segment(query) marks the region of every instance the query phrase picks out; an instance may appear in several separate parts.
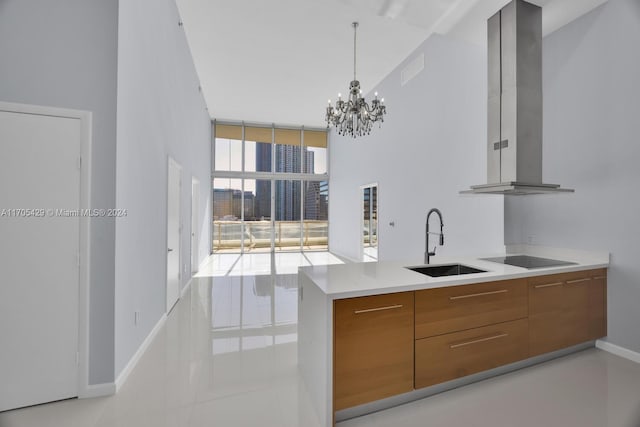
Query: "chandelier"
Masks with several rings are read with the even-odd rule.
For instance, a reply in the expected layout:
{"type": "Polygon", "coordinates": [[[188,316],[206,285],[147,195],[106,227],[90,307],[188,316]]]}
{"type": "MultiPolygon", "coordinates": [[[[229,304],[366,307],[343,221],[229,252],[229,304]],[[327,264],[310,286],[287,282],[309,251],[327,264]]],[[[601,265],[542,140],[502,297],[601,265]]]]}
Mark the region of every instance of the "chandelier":
{"type": "Polygon", "coordinates": [[[375,97],[371,102],[371,106],[369,106],[363,97],[359,82],[356,78],[356,31],[358,26],[358,22],[353,22],[352,25],[354,29],[354,77],[350,84],[349,91],[349,98],[346,102],[342,100],[341,94],[338,95],[338,100],[335,107],[333,107],[330,99],[326,112],[327,127],[334,125],[339,135],[347,135],[352,137],[368,135],[370,132],[374,122],[383,122],[383,117],[386,113],[386,109],[384,105],[384,98],[379,100],[377,92],[375,93],[375,97]]]}

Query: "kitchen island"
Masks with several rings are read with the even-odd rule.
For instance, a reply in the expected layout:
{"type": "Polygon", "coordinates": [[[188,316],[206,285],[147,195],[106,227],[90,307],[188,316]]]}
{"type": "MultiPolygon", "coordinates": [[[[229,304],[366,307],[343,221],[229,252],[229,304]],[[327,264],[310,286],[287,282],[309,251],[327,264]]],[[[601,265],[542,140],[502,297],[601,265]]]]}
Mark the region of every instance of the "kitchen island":
{"type": "Polygon", "coordinates": [[[421,266],[421,262],[383,262],[304,267],[299,269],[298,349],[300,370],[322,425],[331,426],[337,421],[393,406],[592,346],[595,339],[606,336],[606,270],[609,260],[608,255],[537,247],[510,247],[507,252],[571,261],[571,265],[529,269],[492,262],[473,257],[435,257],[430,264],[462,264],[484,272],[438,277],[430,277],[405,267],[421,266]]]}

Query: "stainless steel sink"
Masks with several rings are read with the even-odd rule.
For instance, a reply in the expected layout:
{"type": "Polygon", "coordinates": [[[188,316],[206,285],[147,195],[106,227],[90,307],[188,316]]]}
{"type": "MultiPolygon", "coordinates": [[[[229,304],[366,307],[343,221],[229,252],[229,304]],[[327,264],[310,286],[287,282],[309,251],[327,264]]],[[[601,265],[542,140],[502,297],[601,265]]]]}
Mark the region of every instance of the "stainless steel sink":
{"type": "Polygon", "coordinates": [[[432,277],[437,277],[458,275],[478,273],[482,273],[487,271],[460,264],[449,264],[447,265],[419,266],[415,267],[404,267],[413,271],[432,277]]]}

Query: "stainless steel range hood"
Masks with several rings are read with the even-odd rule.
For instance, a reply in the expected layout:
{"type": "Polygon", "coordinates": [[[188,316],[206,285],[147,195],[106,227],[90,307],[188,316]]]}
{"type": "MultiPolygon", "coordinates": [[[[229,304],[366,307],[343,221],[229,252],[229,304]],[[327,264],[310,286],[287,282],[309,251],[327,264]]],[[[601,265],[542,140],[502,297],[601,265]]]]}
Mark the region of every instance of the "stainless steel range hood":
{"type": "Polygon", "coordinates": [[[562,188],[557,184],[542,184],[542,8],[521,0],[513,0],[488,20],[488,119],[487,184],[476,185],[460,193],[519,195],[566,192],[575,190],[562,188]]]}

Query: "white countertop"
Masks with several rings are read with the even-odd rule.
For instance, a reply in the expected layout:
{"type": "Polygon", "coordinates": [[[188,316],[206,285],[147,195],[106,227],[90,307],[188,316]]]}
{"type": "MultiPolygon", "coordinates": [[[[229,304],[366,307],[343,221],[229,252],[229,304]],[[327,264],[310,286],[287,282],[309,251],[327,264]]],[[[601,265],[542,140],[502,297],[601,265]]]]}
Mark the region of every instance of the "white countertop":
{"type": "Polygon", "coordinates": [[[457,263],[487,271],[486,272],[442,277],[432,277],[404,268],[424,265],[422,261],[350,263],[346,264],[300,267],[299,272],[305,275],[325,294],[331,299],[336,299],[451,286],[500,280],[504,280],[608,267],[610,254],[531,246],[506,247],[508,255],[521,254],[573,262],[577,264],[565,266],[529,269],[492,262],[479,259],[491,257],[504,256],[505,254],[492,254],[475,257],[433,257],[430,265],[439,265],[457,263]]]}

